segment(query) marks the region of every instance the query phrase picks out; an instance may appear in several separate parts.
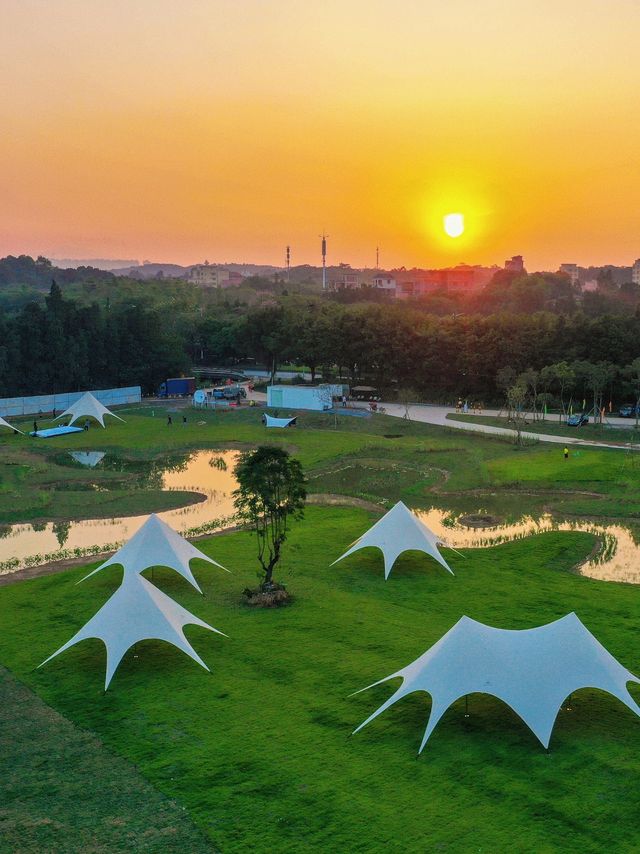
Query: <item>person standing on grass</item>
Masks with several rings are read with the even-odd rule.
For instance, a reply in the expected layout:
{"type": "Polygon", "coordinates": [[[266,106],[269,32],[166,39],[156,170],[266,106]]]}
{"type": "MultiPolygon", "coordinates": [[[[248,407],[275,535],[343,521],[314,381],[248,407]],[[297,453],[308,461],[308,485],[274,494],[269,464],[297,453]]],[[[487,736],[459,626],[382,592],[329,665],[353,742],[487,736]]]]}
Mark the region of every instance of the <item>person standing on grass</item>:
{"type": "Polygon", "coordinates": [[[36,433],[38,432],[38,427],[37,422],[34,418],[33,426],[35,434],[36,433]]]}
{"type": "Polygon", "coordinates": [[[564,459],[567,460],[568,460],[569,456],[569,451],[568,447],[565,446],[563,451],[564,459]]]}
{"type": "Polygon", "coordinates": [[[172,424],[172,417],[169,413],[167,416],[167,426],[171,426],[172,424]]]}
{"type": "Polygon", "coordinates": [[[90,424],[89,419],[87,418],[84,423],[84,430],[87,431],[89,430],[90,424]]]}

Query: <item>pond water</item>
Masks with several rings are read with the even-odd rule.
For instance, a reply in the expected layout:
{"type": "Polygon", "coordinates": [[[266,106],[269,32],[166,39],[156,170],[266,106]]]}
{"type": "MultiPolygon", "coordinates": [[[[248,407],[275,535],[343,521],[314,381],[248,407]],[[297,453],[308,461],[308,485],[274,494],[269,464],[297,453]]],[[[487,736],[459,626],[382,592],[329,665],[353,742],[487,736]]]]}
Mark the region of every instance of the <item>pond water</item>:
{"type": "MultiPolygon", "coordinates": [[[[160,518],[182,533],[188,532],[195,534],[230,526],[234,512],[232,493],[236,485],[233,472],[238,455],[237,451],[207,451],[166,458],[162,460],[132,462],[113,455],[104,454],[97,461],[95,451],[80,460],[76,455],[66,461],[71,465],[79,464],[93,468],[99,466],[110,470],[133,472],[136,476],[136,486],[150,486],[170,490],[197,491],[205,496],[205,500],[182,508],[159,513],[160,518]]],[[[132,536],[147,519],[148,515],[129,517],[93,519],[72,522],[21,524],[7,526],[0,541],[0,575],[27,566],[38,565],[49,561],[113,550],[132,536]]],[[[63,463],[63,458],[56,458],[56,462],[63,463]]]]}
{"type": "Polygon", "coordinates": [[[432,508],[427,511],[417,511],[417,514],[434,533],[453,548],[482,548],[508,542],[548,531],[582,531],[596,534],[603,544],[596,554],[580,565],[579,572],[586,576],[602,580],[640,584],[640,548],[635,542],[629,529],[621,525],[603,525],[588,520],[574,521],[558,521],[548,514],[537,517],[525,516],[514,523],[486,525],[480,528],[474,525],[464,524],[464,517],[456,516],[440,509],[432,508]]]}
{"type": "MultiPolygon", "coordinates": [[[[56,463],[102,469],[113,474],[115,487],[122,488],[119,472],[126,472],[129,486],[134,483],[136,488],[157,488],[198,492],[206,497],[202,502],[157,514],[179,532],[194,535],[232,526],[234,513],[232,493],[236,486],[234,471],[238,451],[208,451],[167,455],[161,459],[132,461],[116,455],[101,452],[65,453],[56,457],[56,463]]],[[[599,535],[603,546],[579,568],[581,573],[594,578],[640,584],[640,548],[634,541],[630,530],[622,525],[604,525],[589,521],[556,521],[548,514],[536,518],[527,515],[514,523],[498,524],[478,511],[476,520],[434,507],[417,513],[437,536],[454,548],[483,548],[548,531],[585,531],[599,535]]],[[[0,575],[20,568],[77,556],[92,555],[114,550],[133,535],[149,516],[93,519],[76,522],[20,524],[2,527],[0,539],[0,575]]],[[[109,481],[105,480],[100,488],[109,489],[109,481]]]]}

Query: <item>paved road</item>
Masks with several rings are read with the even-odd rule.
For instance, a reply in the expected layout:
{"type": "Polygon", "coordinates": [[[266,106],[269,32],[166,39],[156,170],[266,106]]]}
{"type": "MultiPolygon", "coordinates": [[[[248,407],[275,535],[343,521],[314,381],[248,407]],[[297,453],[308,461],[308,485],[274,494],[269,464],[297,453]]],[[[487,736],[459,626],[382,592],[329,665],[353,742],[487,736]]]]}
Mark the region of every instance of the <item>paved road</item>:
{"type": "MultiPolygon", "coordinates": [[[[472,422],[447,419],[448,414],[455,414],[455,407],[428,405],[410,405],[409,412],[412,420],[419,421],[445,427],[480,433],[513,437],[514,433],[511,429],[480,424],[472,422]]],[[[616,444],[593,440],[585,440],[576,435],[569,437],[523,431],[521,435],[528,439],[563,445],[623,449],[629,448],[630,444],[616,444]]],[[[383,403],[387,414],[396,417],[404,417],[405,411],[404,405],[393,403],[383,403]]],[[[628,419],[613,418],[609,419],[613,427],[630,427],[634,422],[628,419]]],[[[248,396],[264,406],[266,402],[266,394],[254,391],[248,396]]],[[[501,413],[497,410],[483,410],[483,414],[489,416],[497,416],[501,413]]],[[[356,404],[352,402],[351,405],[361,408],[368,408],[366,404],[356,404]]]]}
{"type": "MultiPolygon", "coordinates": [[[[514,433],[511,429],[480,424],[472,422],[447,419],[447,415],[455,412],[455,408],[441,406],[419,405],[411,405],[409,409],[410,419],[451,428],[496,435],[505,435],[513,437],[514,433]]],[[[630,448],[629,444],[616,444],[593,440],[582,439],[577,436],[568,437],[522,431],[522,436],[528,439],[573,446],[585,446],[605,448],[630,448]]],[[[403,417],[405,413],[405,406],[395,403],[383,403],[388,415],[403,417]]],[[[610,419],[614,426],[631,426],[629,420],[614,418],[610,419]]],[[[495,416],[499,414],[497,410],[483,410],[484,415],[495,416]]]]}

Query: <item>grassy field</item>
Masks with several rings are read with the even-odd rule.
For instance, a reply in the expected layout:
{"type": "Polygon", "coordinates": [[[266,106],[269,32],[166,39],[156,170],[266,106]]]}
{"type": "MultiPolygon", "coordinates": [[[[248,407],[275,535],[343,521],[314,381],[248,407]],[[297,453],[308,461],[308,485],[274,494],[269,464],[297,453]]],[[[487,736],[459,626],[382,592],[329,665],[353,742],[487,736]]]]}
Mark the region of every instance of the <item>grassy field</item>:
{"type": "MultiPolygon", "coordinates": [[[[589,689],[574,696],[571,711],[561,711],[548,755],[513,712],[489,696],[473,695],[468,719],[461,701],[447,713],[420,759],[415,758],[430,706],[427,695],[409,697],[352,739],[349,733],[394,690],[388,684],[351,698],[349,694],[412,661],[465,614],[505,629],[538,626],[573,610],[626,667],[640,673],[637,638],[637,588],[582,578],[570,570],[592,550],[595,538],[585,533],[552,533],[490,549],[445,555],[457,574],[453,579],[428,559],[414,554],[402,557],[385,584],[379,554],[363,552],[333,567],[329,565],[376,517],[361,508],[309,507],[304,521],[295,525],[278,574],[296,597],[284,611],[253,611],[242,603],[241,590],[255,584],[255,547],[250,535],[242,531],[200,541],[199,546],[234,571],[231,576],[202,564],[195,569],[206,596],[200,598],[176,573],[155,569],[154,583],[199,616],[229,635],[228,640],[193,627],[186,634],[213,671],[209,675],[171,647],[147,641],[126,656],[107,694],[102,693],[105,659],[102,643],[85,642],[39,670],[32,669],[90,618],[120,582],[116,567],[76,587],[84,567],[0,588],[0,653],[3,726],[0,735],[0,850],[35,852],[221,851],[226,852],[541,851],[632,850],[640,793],[634,781],[640,771],[640,721],[612,698],[589,689]],[[106,792],[102,799],[88,792],[91,778],[106,792]],[[115,788],[117,778],[132,797],[125,802],[115,788]],[[131,849],[133,834],[144,846],[131,849]]],[[[400,497],[415,506],[437,505],[465,513],[483,509],[508,519],[543,511],[633,520],[640,515],[639,471],[617,451],[579,449],[566,464],[556,446],[518,449],[507,442],[381,416],[367,420],[303,414],[297,430],[264,433],[257,412],[188,413],[188,424],[168,428],[163,414],[143,408],[126,414],[128,424],[38,443],[2,435],[0,520],[50,513],[55,505],[75,515],[84,495],[86,515],[93,514],[106,494],[123,513],[169,498],[158,489],[157,472],[167,456],[176,466],[195,448],[251,447],[266,440],[284,444],[300,457],[309,475],[310,492],[352,495],[385,507],[400,497]],[[127,460],[127,465],[88,471],[68,464],[66,450],[104,449],[127,460]],[[28,490],[49,494],[49,504],[17,503],[28,490]]]]}
{"type": "Polygon", "coordinates": [[[385,505],[400,498],[416,506],[441,505],[464,512],[487,511],[512,520],[525,513],[554,512],[562,516],[575,515],[636,520],[640,515],[640,459],[635,466],[621,452],[583,448],[571,452],[571,467],[563,465],[561,448],[550,446],[520,449],[505,441],[385,416],[362,419],[301,412],[296,430],[266,432],[260,424],[260,411],[251,408],[217,413],[187,410],[188,424],[182,425],[178,414],[172,427],[167,427],[165,410],[143,407],[126,412],[127,423],[114,422],[107,430],[96,429],[58,439],[31,440],[5,433],[0,435],[0,524],[47,519],[59,520],[133,514],[179,506],[193,499],[192,494],[161,492],[159,473],[164,464],[179,465],[193,449],[251,447],[265,441],[283,444],[298,455],[309,475],[309,490],[320,493],[342,493],[385,505]],[[122,467],[90,469],[70,464],[69,450],[104,450],[122,460],[122,467]]]}
{"type": "MultiPolygon", "coordinates": [[[[292,607],[277,611],[251,611],[240,603],[239,590],[254,581],[254,543],[246,532],[205,540],[204,549],[235,571],[232,576],[202,566],[197,573],[207,598],[198,597],[176,574],[156,570],[154,583],[230,637],[226,639],[192,628],[188,636],[213,670],[210,676],[185,657],[160,643],[145,642],[127,656],[107,694],[103,694],[104,652],[100,642],[86,642],[37,672],[32,668],[72,634],[110,594],[120,579],[116,568],[80,586],[74,585],[84,570],[74,570],[0,589],[0,660],[57,711],[131,763],[163,794],[182,803],[214,846],[223,852],[479,851],[630,850],[640,798],[634,779],[640,771],[640,721],[611,697],[587,689],[574,696],[571,712],[561,712],[548,755],[513,712],[489,696],[473,696],[468,720],[461,701],[448,712],[420,759],[415,757],[430,705],[426,695],[408,698],[352,739],[348,734],[393,690],[387,685],[351,698],[350,693],[412,661],[464,614],[509,629],[539,625],[573,610],[622,663],[638,672],[636,588],[588,580],[567,571],[593,547],[588,534],[549,534],[461,557],[446,553],[457,575],[453,579],[420,555],[403,556],[385,584],[379,554],[362,553],[332,568],[327,565],[372,519],[362,510],[309,507],[306,520],[295,527],[280,575],[297,597],[292,607]]],[[[26,754],[21,769],[25,780],[37,774],[26,754]]]]}
{"type": "Polygon", "coordinates": [[[4,669],[0,667],[0,829],[0,841],[3,852],[38,852],[110,854],[115,851],[134,851],[150,854],[178,854],[187,851],[191,854],[204,854],[212,850],[209,842],[195,826],[179,804],[163,795],[126,761],[107,750],[96,736],[81,730],[50,707],[4,669]]]}

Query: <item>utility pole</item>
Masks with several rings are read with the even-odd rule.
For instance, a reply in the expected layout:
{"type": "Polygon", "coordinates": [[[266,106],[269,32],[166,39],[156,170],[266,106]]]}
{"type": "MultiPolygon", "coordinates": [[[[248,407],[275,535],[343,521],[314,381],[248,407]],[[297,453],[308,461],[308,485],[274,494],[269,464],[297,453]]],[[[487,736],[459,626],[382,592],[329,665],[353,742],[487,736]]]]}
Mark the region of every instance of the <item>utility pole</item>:
{"type": "Polygon", "coordinates": [[[291,246],[287,245],[286,250],[286,276],[287,284],[289,284],[290,278],[290,247],[291,246]]]}
{"type": "Polygon", "coordinates": [[[379,264],[379,246],[376,246],[376,270],[378,270],[380,269],[379,264]]]}
{"type": "Polygon", "coordinates": [[[326,289],[326,261],[327,239],[328,235],[326,235],[323,230],[323,234],[321,236],[322,244],[321,242],[322,262],[322,288],[324,292],[326,289]]]}

